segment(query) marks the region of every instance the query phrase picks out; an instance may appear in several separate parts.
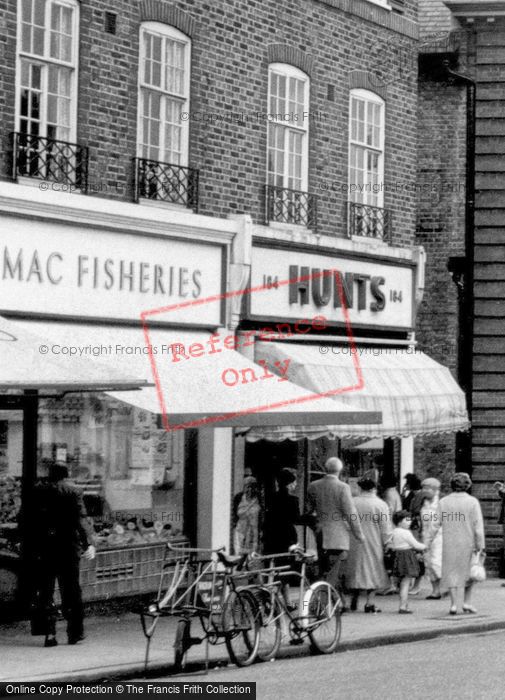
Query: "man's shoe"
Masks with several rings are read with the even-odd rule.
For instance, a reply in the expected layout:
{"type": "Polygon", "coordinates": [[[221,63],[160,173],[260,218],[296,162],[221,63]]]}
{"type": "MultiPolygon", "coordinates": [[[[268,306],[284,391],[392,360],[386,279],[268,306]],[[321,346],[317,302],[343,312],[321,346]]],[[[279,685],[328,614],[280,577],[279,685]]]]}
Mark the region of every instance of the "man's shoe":
{"type": "Polygon", "coordinates": [[[58,642],[55,636],[51,635],[47,635],[44,642],[44,647],[48,648],[57,646],[58,642]]]}
{"type": "Polygon", "coordinates": [[[84,640],[85,639],[85,635],[83,634],[79,634],[81,635],[69,635],[68,638],[68,644],[70,645],[74,645],[84,640]]]}

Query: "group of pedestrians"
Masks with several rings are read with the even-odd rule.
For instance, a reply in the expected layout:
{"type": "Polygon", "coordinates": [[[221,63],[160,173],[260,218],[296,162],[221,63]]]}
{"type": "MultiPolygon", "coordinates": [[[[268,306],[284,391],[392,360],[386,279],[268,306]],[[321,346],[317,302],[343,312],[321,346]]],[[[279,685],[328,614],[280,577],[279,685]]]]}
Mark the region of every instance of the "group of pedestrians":
{"type": "MultiPolygon", "coordinates": [[[[296,524],[310,525],[314,532],[318,551],[319,575],[341,590],[345,589],[349,595],[349,610],[357,610],[362,595],[366,614],[381,612],[376,602],[376,593],[399,592],[399,614],[412,614],[408,597],[418,594],[423,576],[428,576],[432,587],[427,600],[440,600],[447,590],[450,596],[450,614],[477,612],[471,602],[473,582],[471,578],[472,563],[484,553],[484,533],[482,513],[478,500],[467,492],[473,483],[467,473],[455,473],[451,480],[451,493],[440,499],[440,481],[430,477],[421,482],[415,475],[408,474],[401,496],[391,480],[381,483],[383,499],[379,497],[376,471],[372,470],[358,481],[359,494],[353,497],[349,486],[340,479],[344,463],[334,456],[325,464],[325,475],[308,486],[306,510],[300,515],[296,495],[296,475],[288,469],[282,471],[279,478],[280,487],[273,504],[272,512],[265,522],[265,552],[283,552],[297,542],[296,524]]],[[[253,513],[256,519],[260,509],[255,484],[248,480],[245,491],[236,498],[237,523],[241,512],[253,513]]],[[[257,541],[257,535],[244,537],[250,519],[241,523],[235,533],[242,536],[242,543],[257,541]]]]}
{"type": "MultiPolygon", "coordinates": [[[[463,613],[476,613],[471,601],[473,582],[471,576],[472,565],[484,552],[484,531],[482,514],[479,501],[468,493],[472,483],[468,473],[455,473],[451,480],[451,493],[440,499],[440,481],[431,477],[420,483],[413,475],[409,475],[401,507],[398,499],[386,501],[377,496],[378,485],[374,479],[366,476],[358,481],[359,493],[353,500],[354,513],[341,514],[343,522],[355,520],[356,525],[349,528],[349,552],[344,573],[345,586],[352,592],[350,609],[357,609],[360,592],[366,595],[364,612],[380,612],[375,603],[375,594],[393,585],[399,589],[399,614],[411,614],[409,595],[418,594],[422,577],[426,572],[432,584],[432,592],[426,597],[431,600],[441,599],[443,590],[450,594],[450,614],[457,615],[460,603],[463,613]],[[388,559],[392,560],[390,566],[386,566],[388,559]]],[[[334,511],[334,519],[339,518],[338,511],[334,511]]]]}

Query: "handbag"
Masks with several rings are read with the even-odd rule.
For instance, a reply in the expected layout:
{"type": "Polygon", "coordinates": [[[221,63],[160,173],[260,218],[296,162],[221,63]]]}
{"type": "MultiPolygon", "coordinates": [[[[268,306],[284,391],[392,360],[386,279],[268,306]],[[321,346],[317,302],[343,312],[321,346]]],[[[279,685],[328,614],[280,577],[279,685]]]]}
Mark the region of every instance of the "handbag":
{"type": "Polygon", "coordinates": [[[470,573],[470,581],[475,582],[483,582],[486,578],[486,573],[484,565],[486,557],[485,553],[481,551],[472,554],[470,573]]]}

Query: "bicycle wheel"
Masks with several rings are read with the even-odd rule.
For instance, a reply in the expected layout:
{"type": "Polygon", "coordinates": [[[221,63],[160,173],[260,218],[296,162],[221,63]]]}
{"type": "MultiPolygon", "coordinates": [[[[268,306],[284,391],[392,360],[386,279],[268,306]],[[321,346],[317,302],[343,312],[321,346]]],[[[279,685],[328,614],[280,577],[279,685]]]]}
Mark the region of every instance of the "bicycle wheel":
{"type": "Polygon", "coordinates": [[[329,654],[336,650],[341,634],[341,600],[336,590],[326,582],[317,582],[310,587],[305,599],[308,631],[312,650],[318,653],[329,654]]]}
{"type": "Polygon", "coordinates": [[[186,662],[186,654],[190,644],[188,643],[190,636],[190,629],[191,623],[189,619],[183,618],[185,619],[179,619],[177,623],[176,632],[174,643],[174,665],[177,670],[183,670],[186,662]]]}
{"type": "Polygon", "coordinates": [[[261,661],[269,661],[275,658],[280,647],[282,635],[282,607],[276,595],[271,595],[268,590],[263,591],[261,590],[254,595],[259,608],[258,612],[260,621],[259,636],[259,642],[257,656],[261,661]]]}
{"type": "Polygon", "coordinates": [[[259,631],[260,621],[258,611],[258,607],[253,595],[247,591],[231,591],[223,604],[222,624],[226,645],[231,661],[239,666],[248,666],[253,662],[257,654],[259,639],[259,631]]]}

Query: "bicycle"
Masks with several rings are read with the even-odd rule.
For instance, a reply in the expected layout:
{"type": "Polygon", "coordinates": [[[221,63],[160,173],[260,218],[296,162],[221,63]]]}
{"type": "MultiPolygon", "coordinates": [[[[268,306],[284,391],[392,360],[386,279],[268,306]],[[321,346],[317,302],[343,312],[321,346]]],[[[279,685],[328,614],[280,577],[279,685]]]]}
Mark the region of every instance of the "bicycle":
{"type": "Polygon", "coordinates": [[[232,662],[240,666],[250,665],[256,657],[259,641],[259,624],[254,596],[251,592],[238,590],[235,580],[235,571],[243,565],[246,557],[226,557],[223,548],[211,549],[176,547],[168,543],[162,565],[156,600],[147,607],[139,610],[143,632],[146,639],[146,646],[144,667],[147,672],[151,642],[160,617],[171,616],[178,618],[174,643],[174,665],[179,671],[184,668],[187,652],[192,646],[207,641],[206,666],[208,666],[208,644],[225,643],[232,662]],[[199,619],[203,633],[201,637],[191,637],[191,623],[193,618],[199,619]]]}
{"type": "Polygon", "coordinates": [[[341,621],[342,601],[336,589],[327,582],[321,580],[309,585],[306,574],[307,564],[315,560],[315,555],[296,548],[293,552],[267,555],[255,559],[270,562],[264,573],[260,571],[264,581],[240,589],[243,592],[247,590],[253,593],[257,606],[257,613],[260,626],[257,658],[263,661],[273,660],[278,652],[282,639],[282,619],[287,620],[290,644],[302,644],[307,636],[310,640],[311,650],[315,653],[327,654],[335,652],[341,637],[341,621]],[[294,611],[285,599],[282,589],[283,578],[294,576],[298,577],[300,582],[297,604],[294,611]],[[291,567],[279,565],[279,561],[294,556],[301,562],[301,571],[292,570],[291,567]]]}

